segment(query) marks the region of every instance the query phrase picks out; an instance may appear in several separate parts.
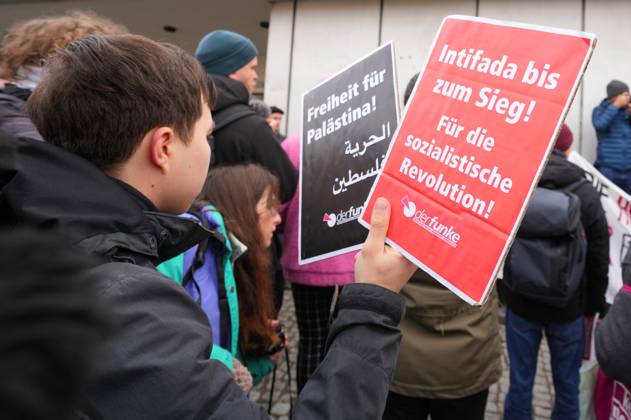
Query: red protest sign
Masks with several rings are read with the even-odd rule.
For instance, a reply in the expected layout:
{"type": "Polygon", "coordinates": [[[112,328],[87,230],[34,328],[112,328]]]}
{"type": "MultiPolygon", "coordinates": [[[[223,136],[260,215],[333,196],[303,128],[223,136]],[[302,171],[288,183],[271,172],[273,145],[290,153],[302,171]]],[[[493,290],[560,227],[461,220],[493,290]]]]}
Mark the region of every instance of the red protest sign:
{"type": "Polygon", "coordinates": [[[360,222],[367,227],[374,200],[381,196],[388,198],[392,206],[392,216],[387,241],[426,271],[469,303],[480,303],[485,300],[497,276],[525,210],[527,201],[542,171],[558,130],[571,102],[595,44],[595,36],[586,33],[460,16],[451,16],[444,19],[386,158],[385,168],[373,186],[360,222]]]}

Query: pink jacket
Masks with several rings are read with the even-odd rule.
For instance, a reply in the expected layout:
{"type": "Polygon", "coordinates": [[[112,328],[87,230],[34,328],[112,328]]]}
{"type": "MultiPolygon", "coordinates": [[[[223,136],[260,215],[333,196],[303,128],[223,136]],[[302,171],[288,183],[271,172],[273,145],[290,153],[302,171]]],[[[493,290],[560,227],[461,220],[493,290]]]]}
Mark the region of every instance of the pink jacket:
{"type": "MultiPolygon", "coordinates": [[[[283,219],[284,245],[281,261],[285,279],[293,283],[314,286],[325,286],[344,285],[354,282],[354,260],[355,252],[349,253],[320,261],[303,265],[298,265],[298,237],[299,195],[300,191],[298,186],[297,191],[283,210],[283,219]]],[[[292,136],[283,141],[281,145],[294,166],[299,170],[300,150],[300,136],[292,136]]]]}

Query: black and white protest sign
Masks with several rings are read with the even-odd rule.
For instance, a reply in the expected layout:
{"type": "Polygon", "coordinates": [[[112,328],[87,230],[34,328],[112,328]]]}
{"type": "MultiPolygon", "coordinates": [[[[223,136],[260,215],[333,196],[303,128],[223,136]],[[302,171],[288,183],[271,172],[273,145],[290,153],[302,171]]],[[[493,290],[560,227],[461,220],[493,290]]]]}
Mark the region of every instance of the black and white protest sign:
{"type": "Polygon", "coordinates": [[[316,261],[360,248],[368,231],[357,222],[372,185],[382,167],[389,144],[398,124],[398,105],[393,45],[388,43],[331,77],[303,95],[302,141],[301,154],[300,236],[299,244],[301,264],[316,261]]]}

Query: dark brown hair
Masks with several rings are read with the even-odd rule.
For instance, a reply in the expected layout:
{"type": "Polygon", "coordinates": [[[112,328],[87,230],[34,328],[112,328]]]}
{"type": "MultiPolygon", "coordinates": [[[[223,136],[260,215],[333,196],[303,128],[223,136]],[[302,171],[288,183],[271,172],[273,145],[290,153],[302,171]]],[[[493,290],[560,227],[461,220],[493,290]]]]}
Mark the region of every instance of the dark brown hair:
{"type": "Polygon", "coordinates": [[[186,142],[190,141],[194,124],[201,118],[204,102],[211,106],[214,101],[215,90],[201,66],[193,57],[178,47],[168,44],[158,43],[138,35],[90,36],[76,40],[52,55],[45,68],[46,75],[28,100],[28,114],[45,140],[85,158],[104,170],[113,169],[130,158],[148,131],[159,126],[169,126],[186,142]]]}
{"type": "Polygon", "coordinates": [[[197,205],[209,203],[216,207],[223,215],[227,229],[248,247],[247,252],[236,260],[234,270],[238,296],[240,325],[239,332],[239,343],[242,354],[247,357],[260,357],[266,355],[269,348],[278,344],[278,339],[269,322],[274,316],[271,277],[271,254],[264,246],[259,227],[259,216],[256,209],[257,204],[267,189],[270,189],[270,198],[267,204],[269,208],[278,207],[279,183],[278,178],[259,165],[250,164],[237,166],[226,166],[211,169],[197,205]]]}
{"type": "Polygon", "coordinates": [[[71,11],[61,15],[40,17],[19,22],[11,26],[4,36],[0,45],[0,78],[11,80],[15,78],[17,70],[24,66],[41,66],[41,61],[58,49],[83,36],[94,34],[121,34],[127,32],[124,26],[115,23],[91,12],[81,11],[71,11]]]}

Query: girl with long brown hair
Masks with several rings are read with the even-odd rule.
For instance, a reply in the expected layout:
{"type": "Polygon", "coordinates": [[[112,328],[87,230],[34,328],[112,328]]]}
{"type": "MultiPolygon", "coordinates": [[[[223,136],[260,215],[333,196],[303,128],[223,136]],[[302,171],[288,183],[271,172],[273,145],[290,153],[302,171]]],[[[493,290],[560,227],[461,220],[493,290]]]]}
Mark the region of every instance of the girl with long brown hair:
{"type": "Polygon", "coordinates": [[[278,322],[274,319],[271,272],[271,256],[269,249],[274,231],[281,220],[278,210],[279,183],[277,178],[258,164],[215,168],[210,171],[202,192],[190,211],[183,217],[194,218],[213,234],[200,244],[157,267],[160,272],[181,284],[206,313],[213,333],[213,346],[210,357],[221,362],[233,371],[236,382],[247,392],[273,369],[273,362],[279,355],[285,342],[280,339],[276,329],[278,322]]]}
{"type": "Polygon", "coordinates": [[[244,359],[263,357],[269,355],[270,350],[279,344],[278,336],[271,322],[274,311],[272,297],[271,258],[269,251],[273,233],[281,220],[279,213],[279,181],[274,175],[259,165],[226,166],[211,169],[203,190],[199,197],[201,203],[210,203],[223,215],[227,230],[247,247],[247,251],[234,262],[234,272],[237,288],[239,308],[239,347],[241,355],[244,359]]]}

